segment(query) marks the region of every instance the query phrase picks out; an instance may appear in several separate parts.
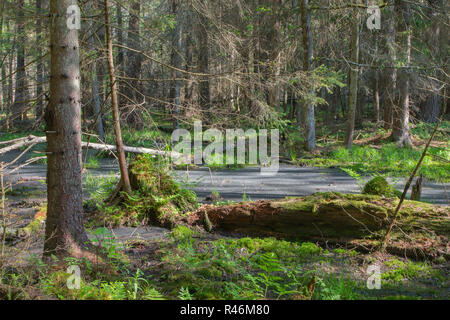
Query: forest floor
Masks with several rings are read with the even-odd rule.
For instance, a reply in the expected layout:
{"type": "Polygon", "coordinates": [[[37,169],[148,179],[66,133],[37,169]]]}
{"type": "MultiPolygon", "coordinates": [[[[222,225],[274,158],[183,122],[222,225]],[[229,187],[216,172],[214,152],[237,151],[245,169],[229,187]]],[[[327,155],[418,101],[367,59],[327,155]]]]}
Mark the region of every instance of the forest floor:
{"type": "MultiPolygon", "coordinates": [[[[107,251],[114,271],[110,272],[84,261],[76,261],[76,265],[83,265],[83,278],[82,289],[77,291],[66,290],[67,274],[42,263],[40,259],[43,247],[43,226],[24,240],[16,240],[7,253],[9,259],[6,278],[11,286],[20,286],[24,290],[18,295],[9,297],[48,298],[73,299],[375,299],[450,299],[450,264],[444,260],[436,261],[414,261],[404,257],[378,253],[361,253],[351,246],[331,246],[307,242],[284,241],[271,238],[257,239],[222,233],[208,234],[198,233],[182,226],[173,230],[148,226],[135,228],[125,227],[110,229],[100,228],[89,230],[91,240],[107,251]],[[366,284],[371,275],[367,271],[369,266],[379,266],[381,274],[381,290],[369,290],[366,284]],[[137,287],[137,291],[130,290],[137,287]]],[[[311,194],[320,191],[360,192],[358,183],[344,172],[334,169],[295,168],[287,166],[281,169],[278,178],[261,177],[257,168],[210,172],[206,169],[190,171],[188,180],[185,171],[177,171],[178,179],[198,192],[201,198],[217,190],[223,198],[223,203],[255,200],[265,198],[280,198],[287,195],[311,194]]],[[[12,180],[23,182],[8,193],[7,211],[17,218],[17,228],[25,227],[46,204],[45,165],[36,165],[23,170],[12,180]]],[[[104,185],[117,180],[114,174],[116,167],[112,161],[100,160],[100,165],[94,169],[88,169],[84,177],[85,199],[96,197],[104,185]]],[[[433,195],[447,205],[443,190],[436,192],[437,184],[432,184],[424,188],[424,195],[433,195]]]]}
{"type": "MultiPolygon", "coordinates": [[[[43,263],[40,258],[43,250],[43,225],[40,221],[30,229],[24,229],[45,211],[46,191],[46,164],[42,163],[23,168],[16,174],[5,178],[15,184],[7,194],[6,209],[13,223],[8,231],[14,233],[18,230],[29,232],[26,237],[8,239],[7,258],[0,287],[0,299],[48,298],[65,299],[446,299],[450,298],[450,263],[443,258],[430,261],[416,261],[405,257],[382,253],[365,253],[350,245],[333,245],[318,243],[276,240],[272,238],[248,238],[234,234],[216,233],[199,233],[184,227],[178,227],[172,230],[149,226],[113,228],[88,228],[90,239],[103,251],[107,252],[110,269],[82,260],[66,260],[65,265],[75,264],[82,267],[83,280],[80,290],[68,290],[66,284],[68,274],[59,267],[43,263]],[[381,290],[369,290],[366,283],[372,278],[368,266],[380,268],[381,290]]],[[[288,161],[297,165],[282,165],[278,174],[272,177],[261,176],[258,168],[228,168],[217,166],[211,170],[205,167],[187,170],[178,170],[172,173],[183,186],[192,189],[198,194],[200,202],[212,202],[218,205],[236,202],[309,195],[318,192],[336,191],[344,193],[360,193],[364,182],[376,175],[383,175],[400,190],[420,153],[429,130],[424,130],[415,127],[415,146],[410,150],[401,150],[386,140],[383,134],[358,135],[355,148],[350,152],[337,145],[342,136],[323,136],[319,141],[318,153],[294,156],[288,161]],[[211,194],[219,195],[213,202],[211,194]]],[[[432,145],[431,155],[426,158],[422,172],[425,176],[422,201],[449,206],[449,158],[447,132],[438,141],[432,145]]],[[[88,155],[83,181],[84,199],[101,202],[118,181],[118,166],[113,160],[88,155]]],[[[133,146],[154,147],[149,141],[155,139],[155,133],[129,134],[125,131],[126,141],[133,146]]],[[[13,152],[1,157],[0,161],[9,162],[19,154],[13,152]]],[[[7,140],[19,137],[5,135],[0,140],[7,140]]]]}

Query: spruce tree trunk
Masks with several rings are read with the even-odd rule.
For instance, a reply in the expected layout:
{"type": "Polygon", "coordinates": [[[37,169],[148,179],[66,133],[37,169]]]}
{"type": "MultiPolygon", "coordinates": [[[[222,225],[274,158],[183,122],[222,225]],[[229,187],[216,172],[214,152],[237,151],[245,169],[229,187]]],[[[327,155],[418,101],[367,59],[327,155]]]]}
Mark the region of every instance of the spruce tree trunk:
{"type": "MultiPolygon", "coordinates": [[[[207,27],[208,22],[207,18],[202,15],[202,13],[199,13],[198,22],[197,38],[198,38],[198,63],[199,73],[209,74],[209,54],[208,25],[207,27]]],[[[210,82],[208,77],[204,77],[199,80],[199,105],[203,111],[207,111],[209,108],[211,103],[210,82]]],[[[209,114],[207,118],[211,118],[209,114]]]]}
{"type": "Polygon", "coordinates": [[[44,255],[63,254],[79,255],[88,240],[83,224],[82,197],[81,152],[81,108],[78,31],[67,28],[67,8],[71,5],[77,5],[77,0],[50,0],[50,25],[51,60],[50,100],[45,116],[47,127],[47,150],[48,156],[47,179],[47,187],[48,199],[44,251],[44,255]]]}
{"type": "MultiPolygon", "coordinates": [[[[345,144],[348,149],[352,149],[353,141],[355,124],[356,112],[358,96],[358,85],[359,69],[358,65],[351,64],[350,67],[351,69],[350,74],[349,101],[348,103],[349,107],[347,129],[346,133],[345,144]]],[[[359,15],[352,27],[352,43],[351,47],[352,57],[352,62],[359,65],[359,54],[360,32],[360,26],[359,15]]]]}
{"type": "MultiPolygon", "coordinates": [[[[92,77],[92,84],[91,84],[93,99],[94,107],[93,109],[96,122],[97,132],[98,137],[101,141],[105,141],[103,122],[103,119],[101,109],[101,102],[99,90],[98,71],[97,67],[97,63],[95,60],[92,65],[92,69],[91,73],[92,77]]],[[[95,42],[94,40],[96,36],[95,33],[95,25],[92,21],[90,25],[91,33],[89,40],[89,43],[92,51],[96,50],[95,46],[95,42]]],[[[93,8],[90,8],[93,15],[94,13],[93,8]]]]}
{"type": "MultiPolygon", "coordinates": [[[[0,111],[4,111],[5,107],[5,103],[4,99],[6,98],[6,89],[5,91],[6,86],[6,82],[1,82],[3,83],[0,83],[1,88],[0,95],[0,111]]],[[[2,2],[0,17],[0,38],[3,38],[3,34],[4,18],[5,1],[2,2]]],[[[4,69],[4,63],[2,63],[0,74],[1,78],[3,79],[7,78],[3,75],[5,74],[4,69]]],[[[0,56],[3,57],[3,51],[1,46],[0,49],[0,56]]]]}
{"type": "MultiPolygon", "coordinates": [[[[183,46],[182,48],[183,41],[182,37],[183,33],[183,17],[181,4],[177,0],[173,0],[172,5],[172,12],[176,17],[177,21],[172,40],[171,64],[175,67],[180,70],[182,69],[182,62],[183,46]]],[[[172,71],[172,77],[177,79],[171,82],[170,98],[173,105],[173,128],[178,130],[179,122],[178,117],[180,108],[181,100],[181,79],[182,75],[180,71],[172,71]]]]}
{"type": "Polygon", "coordinates": [[[395,14],[393,8],[388,6],[386,16],[386,30],[384,46],[384,54],[386,57],[386,65],[388,66],[383,69],[383,86],[382,90],[383,104],[383,113],[384,129],[389,131],[392,127],[392,113],[397,102],[395,90],[396,88],[397,71],[395,67],[396,56],[395,43],[396,36],[395,35],[395,14]]]}
{"type": "MultiPolygon", "coordinates": [[[[44,66],[44,60],[38,60],[36,68],[36,98],[38,99],[36,102],[36,118],[38,119],[42,116],[43,110],[43,84],[44,76],[43,72],[44,66]]],[[[36,0],[36,13],[40,16],[36,20],[36,48],[38,57],[42,56],[42,17],[41,19],[42,11],[42,0],[36,0]]]]}
{"type": "MultiPolygon", "coordinates": [[[[312,45],[312,39],[310,17],[309,4],[309,0],[301,0],[302,31],[303,36],[304,56],[303,67],[304,71],[308,73],[312,71],[312,56],[313,52],[312,45]]],[[[305,131],[305,146],[308,151],[312,151],[316,148],[315,137],[315,116],[314,111],[315,107],[308,99],[304,99],[303,108],[303,120],[305,131]]],[[[313,94],[313,90],[310,90],[310,94],[313,94]]]]}
{"type": "MultiPolygon", "coordinates": [[[[443,8],[444,1],[440,0],[428,0],[430,8],[430,16],[432,21],[431,30],[431,35],[429,45],[431,52],[433,61],[436,61],[439,65],[443,62],[441,61],[447,54],[446,52],[441,50],[441,33],[445,32],[445,28],[444,24],[440,19],[441,13],[440,12],[443,8]]],[[[431,80],[431,87],[432,93],[428,94],[425,100],[421,105],[421,116],[422,120],[431,123],[437,123],[439,119],[441,110],[441,93],[439,89],[441,85],[440,81],[435,80],[431,80]]],[[[445,75],[443,78],[439,66],[435,70],[434,79],[443,79],[445,84],[445,75]]],[[[443,36],[448,38],[446,32],[443,36]]]]}
{"type": "MultiPolygon", "coordinates": [[[[128,86],[122,89],[127,98],[124,104],[132,106],[127,113],[127,123],[137,130],[143,129],[143,123],[142,112],[140,109],[140,105],[144,99],[142,92],[141,82],[136,79],[141,79],[142,69],[142,58],[140,53],[131,50],[127,52],[127,77],[132,79],[128,80],[128,86]]],[[[141,0],[133,0],[131,6],[128,30],[128,47],[138,50],[141,50],[140,35],[139,20],[141,8],[141,0]]]]}
{"type": "Polygon", "coordinates": [[[392,138],[399,146],[408,147],[412,145],[410,134],[409,120],[410,88],[410,81],[409,76],[410,72],[411,50],[411,39],[410,4],[402,0],[396,0],[395,5],[397,20],[397,36],[399,48],[399,52],[398,57],[405,61],[405,65],[398,70],[398,86],[400,97],[398,106],[393,109],[393,123],[392,138]]]}
{"type": "Polygon", "coordinates": [[[28,93],[26,87],[25,55],[25,23],[24,18],[25,2],[24,0],[20,0],[16,2],[18,7],[17,18],[17,26],[16,30],[18,38],[17,49],[16,71],[15,92],[14,104],[12,108],[13,121],[20,120],[18,121],[27,119],[25,110],[26,106],[27,97],[28,93]]]}

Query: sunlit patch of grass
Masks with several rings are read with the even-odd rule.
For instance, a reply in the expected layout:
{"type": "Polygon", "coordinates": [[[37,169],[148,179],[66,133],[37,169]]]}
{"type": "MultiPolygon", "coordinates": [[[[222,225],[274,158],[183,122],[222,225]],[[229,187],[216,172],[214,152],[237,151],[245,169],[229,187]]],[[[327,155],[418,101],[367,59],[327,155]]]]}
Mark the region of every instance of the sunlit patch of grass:
{"type": "Polygon", "coordinates": [[[397,259],[393,259],[384,263],[389,269],[388,271],[382,274],[382,279],[384,280],[396,282],[401,282],[405,280],[415,279],[420,277],[424,278],[425,277],[436,276],[437,274],[436,270],[433,270],[430,265],[426,263],[416,262],[404,262],[397,259]]]}
{"type": "MultiPolygon", "coordinates": [[[[381,173],[399,177],[404,176],[408,176],[414,169],[422,153],[422,149],[399,148],[393,143],[383,145],[380,149],[376,149],[369,146],[355,146],[350,150],[340,147],[328,154],[326,158],[302,159],[297,161],[301,164],[313,166],[326,166],[324,167],[337,166],[343,168],[347,168],[364,173],[372,174],[381,173]]],[[[428,179],[441,182],[446,182],[450,181],[450,151],[446,148],[439,148],[431,147],[428,154],[424,159],[419,174],[423,174],[428,179]]]]}

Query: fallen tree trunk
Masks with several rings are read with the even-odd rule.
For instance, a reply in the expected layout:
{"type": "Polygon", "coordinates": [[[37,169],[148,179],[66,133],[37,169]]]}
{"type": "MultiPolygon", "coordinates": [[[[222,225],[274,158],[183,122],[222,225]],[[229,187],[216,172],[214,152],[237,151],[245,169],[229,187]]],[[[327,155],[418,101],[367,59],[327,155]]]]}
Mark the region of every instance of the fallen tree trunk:
{"type": "MultiPolygon", "coordinates": [[[[196,211],[180,219],[182,224],[199,227],[208,231],[217,231],[222,230],[243,235],[262,236],[273,236],[279,238],[345,243],[358,243],[368,248],[374,248],[381,238],[382,232],[387,226],[399,200],[395,198],[385,198],[367,195],[347,195],[336,193],[324,193],[302,198],[288,198],[281,200],[248,202],[224,206],[205,205],[196,211]]],[[[428,256],[450,256],[448,241],[450,230],[450,216],[448,208],[412,201],[406,201],[396,224],[396,230],[391,242],[390,251],[417,251],[417,255],[428,256]]]]}
{"type": "MultiPolygon", "coordinates": [[[[13,145],[0,149],[0,155],[20,148],[26,146],[35,144],[46,143],[46,137],[38,137],[30,135],[30,136],[24,138],[12,140],[8,142],[3,142],[2,144],[14,143],[13,145]]],[[[184,155],[176,152],[170,152],[138,147],[134,147],[124,146],[124,151],[126,152],[138,154],[149,154],[153,155],[166,156],[176,158],[180,158],[184,155]]],[[[116,146],[112,145],[93,143],[82,142],[82,147],[102,151],[115,151],[117,150],[116,146]]]]}

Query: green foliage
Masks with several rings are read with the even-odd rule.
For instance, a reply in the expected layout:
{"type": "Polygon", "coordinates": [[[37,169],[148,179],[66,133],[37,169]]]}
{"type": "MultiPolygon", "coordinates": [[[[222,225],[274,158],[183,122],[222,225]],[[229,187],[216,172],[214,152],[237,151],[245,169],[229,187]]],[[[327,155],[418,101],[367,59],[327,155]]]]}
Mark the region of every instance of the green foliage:
{"type": "Polygon", "coordinates": [[[90,169],[98,169],[100,165],[99,164],[99,160],[95,157],[90,157],[86,163],[85,166],[85,168],[90,169]]]}
{"type": "MultiPolygon", "coordinates": [[[[393,143],[384,144],[380,149],[373,148],[369,146],[355,146],[350,150],[340,147],[330,153],[324,158],[301,159],[296,161],[301,165],[314,166],[323,166],[327,167],[334,166],[352,170],[359,173],[375,175],[382,173],[396,177],[409,176],[414,169],[422,153],[422,149],[400,148],[393,143]]],[[[425,157],[419,173],[431,180],[443,182],[450,182],[450,153],[447,148],[438,148],[430,147],[429,154],[425,157]]]]}
{"type": "Polygon", "coordinates": [[[323,278],[317,278],[317,283],[316,290],[314,293],[314,298],[322,300],[357,300],[362,298],[361,294],[358,291],[358,287],[357,283],[341,275],[340,277],[334,276],[330,276],[323,278]]]}
{"type": "Polygon", "coordinates": [[[133,195],[122,194],[124,199],[119,205],[111,206],[103,206],[97,220],[109,222],[112,226],[123,225],[135,226],[144,223],[150,223],[157,225],[168,227],[174,227],[177,220],[184,213],[195,210],[198,205],[196,193],[191,190],[181,188],[180,184],[175,181],[170,174],[166,163],[157,158],[154,158],[150,155],[139,155],[131,164],[129,169],[130,179],[133,190],[133,195]]]}
{"type": "Polygon", "coordinates": [[[188,288],[181,287],[179,293],[178,298],[181,300],[194,300],[191,294],[190,293],[188,288]]]}
{"type": "Polygon", "coordinates": [[[161,280],[164,284],[166,291],[179,298],[212,299],[237,299],[286,298],[301,294],[304,290],[305,284],[311,277],[309,272],[301,269],[298,263],[317,260],[324,251],[313,243],[304,243],[300,244],[277,240],[273,238],[259,239],[250,238],[232,239],[222,239],[211,242],[207,241],[192,241],[192,231],[184,227],[177,227],[171,236],[174,241],[160,250],[160,258],[163,263],[161,267],[161,280]]]}
{"type": "Polygon", "coordinates": [[[98,228],[93,231],[89,231],[92,236],[91,242],[99,247],[104,249],[104,253],[106,253],[108,258],[112,260],[121,260],[122,256],[119,251],[121,245],[117,241],[113,234],[106,228],[98,228]]]}
{"type": "Polygon", "coordinates": [[[45,294],[56,297],[62,300],[159,300],[163,299],[163,295],[144,278],[142,276],[142,272],[138,269],[134,276],[126,277],[123,278],[119,277],[104,280],[98,279],[81,279],[80,289],[69,290],[67,286],[67,281],[70,275],[63,271],[52,272],[40,280],[40,286],[45,294]]]}
{"type": "Polygon", "coordinates": [[[375,195],[389,197],[395,196],[394,188],[390,185],[384,177],[379,176],[373,178],[365,184],[363,191],[363,194],[375,195]]]}
{"type": "Polygon", "coordinates": [[[431,268],[430,264],[418,262],[404,262],[397,259],[393,259],[384,263],[390,270],[382,274],[382,280],[389,280],[395,282],[401,282],[407,279],[413,279],[421,277],[432,276],[436,276],[437,272],[431,268]]]}
{"type": "Polygon", "coordinates": [[[119,179],[112,174],[112,173],[108,176],[95,176],[88,172],[84,175],[83,188],[89,195],[90,202],[94,204],[95,206],[100,207],[106,199],[110,193],[114,190],[117,184],[119,179]]]}

